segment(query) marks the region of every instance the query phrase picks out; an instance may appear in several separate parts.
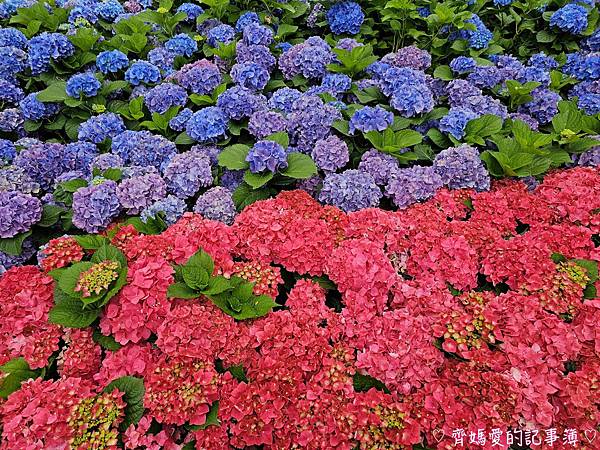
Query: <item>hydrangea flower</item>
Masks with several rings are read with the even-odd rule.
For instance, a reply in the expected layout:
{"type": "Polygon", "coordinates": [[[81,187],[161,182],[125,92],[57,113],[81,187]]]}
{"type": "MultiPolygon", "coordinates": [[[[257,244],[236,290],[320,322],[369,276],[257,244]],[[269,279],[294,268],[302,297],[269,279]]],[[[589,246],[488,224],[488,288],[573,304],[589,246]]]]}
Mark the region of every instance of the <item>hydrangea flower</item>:
{"type": "Polygon", "coordinates": [[[301,92],[297,90],[292,88],[285,87],[274,91],[268,102],[268,106],[273,109],[280,111],[286,114],[292,112],[292,106],[296,100],[297,100],[302,96],[301,92]]]}
{"type": "Polygon", "coordinates": [[[255,23],[252,23],[245,26],[243,30],[243,40],[246,45],[258,45],[269,46],[273,41],[274,35],[273,30],[269,27],[255,23]]]}
{"type": "Polygon", "coordinates": [[[235,27],[235,31],[239,33],[244,31],[245,27],[251,24],[260,24],[260,19],[257,13],[252,11],[245,12],[237,19],[235,27]]]}
{"type": "Polygon", "coordinates": [[[450,63],[450,67],[453,72],[460,74],[470,73],[470,72],[474,71],[477,66],[476,61],[470,57],[460,56],[453,59],[450,63]]]}
{"type": "Polygon", "coordinates": [[[544,124],[549,123],[558,112],[558,102],[561,98],[558,93],[542,87],[537,87],[531,94],[533,98],[531,101],[519,107],[519,112],[528,114],[534,117],[539,123],[544,124]]]}
{"type": "Polygon", "coordinates": [[[405,85],[404,87],[395,91],[390,100],[390,105],[398,111],[399,111],[401,115],[408,117],[413,117],[418,114],[431,111],[435,105],[432,92],[426,85],[405,85]]]}
{"type": "Polygon", "coordinates": [[[116,193],[122,207],[126,209],[127,214],[136,215],[156,201],[163,199],[166,195],[166,185],[163,179],[158,174],[150,173],[150,174],[129,178],[123,181],[118,185],[116,193]]]}
{"type": "Polygon", "coordinates": [[[210,159],[204,154],[198,151],[190,150],[190,151],[178,154],[172,158],[165,170],[164,174],[164,178],[167,184],[168,191],[178,197],[183,199],[194,196],[198,192],[201,187],[209,187],[213,182],[213,178],[210,159]]]}
{"type": "Polygon", "coordinates": [[[24,50],[28,47],[28,40],[26,36],[19,30],[12,27],[0,28],[0,47],[6,47],[10,46],[18,48],[24,50]]]}
{"type": "Polygon", "coordinates": [[[463,137],[466,125],[471,120],[480,116],[478,114],[468,109],[457,107],[455,108],[450,108],[449,113],[440,120],[439,129],[444,132],[451,134],[454,138],[459,139],[463,137]]]}
{"type": "Polygon", "coordinates": [[[100,17],[109,22],[113,22],[119,15],[125,13],[123,6],[116,0],[105,0],[98,3],[95,9],[95,11],[100,17]]]}
{"type": "Polygon", "coordinates": [[[341,1],[343,2],[334,3],[326,14],[327,21],[333,34],[358,34],[365,17],[363,11],[358,3],[351,1],[341,1]]]}
{"type": "Polygon", "coordinates": [[[79,125],[78,139],[92,142],[97,144],[102,142],[108,138],[112,138],[126,130],[125,126],[121,117],[113,113],[109,112],[94,116],[79,125]]]}
{"type": "Polygon", "coordinates": [[[16,155],[16,149],[12,141],[5,139],[0,139],[0,167],[4,165],[8,165],[13,160],[16,155]]]}
{"type": "Polygon", "coordinates": [[[95,76],[91,73],[82,73],[71,76],[67,82],[66,87],[66,93],[71,97],[79,99],[81,97],[92,97],[96,95],[101,86],[101,84],[95,76]]]}
{"type": "Polygon", "coordinates": [[[468,41],[469,46],[474,49],[484,49],[488,47],[493,35],[482,21],[477,14],[473,14],[472,18],[466,20],[465,22],[475,25],[476,29],[474,30],[461,30],[460,36],[468,41]]]}
{"type": "Polygon", "coordinates": [[[550,25],[558,28],[565,32],[573,34],[581,34],[588,27],[588,10],[584,7],[574,3],[570,3],[555,11],[550,18],[550,25]]]}
{"type": "Polygon", "coordinates": [[[31,179],[33,181],[39,184],[42,189],[47,190],[53,186],[55,178],[65,171],[66,171],[64,155],[64,147],[60,144],[50,144],[40,143],[24,149],[20,151],[14,160],[14,165],[19,168],[23,169],[31,179]]]}
{"type": "Polygon", "coordinates": [[[177,8],[176,12],[183,12],[187,14],[186,22],[195,22],[198,16],[204,13],[204,9],[199,5],[192,3],[183,3],[177,8]]]}
{"type": "Polygon", "coordinates": [[[432,58],[430,54],[425,50],[421,49],[414,45],[402,47],[396,53],[388,54],[382,58],[381,62],[390,64],[397,67],[411,68],[411,69],[423,71],[427,69],[431,66],[432,58]]]}
{"type": "Polygon", "coordinates": [[[67,57],[72,55],[75,49],[72,43],[68,40],[67,36],[60,33],[50,33],[44,32],[33,37],[29,42],[29,63],[31,70],[33,76],[38,75],[47,71],[50,67],[50,63],[52,59],[58,59],[67,57]]]}
{"type": "Polygon", "coordinates": [[[222,78],[220,71],[216,65],[206,60],[200,60],[190,66],[191,67],[185,66],[173,76],[179,83],[179,84],[194,93],[202,95],[211,95],[215,88],[221,84],[222,78]]]}
{"type": "Polygon", "coordinates": [[[0,78],[0,100],[4,102],[15,104],[19,103],[24,97],[24,93],[22,89],[18,86],[10,82],[0,78]]]}
{"type": "Polygon", "coordinates": [[[243,87],[246,88],[258,91],[262,90],[267,84],[270,78],[268,70],[261,65],[256,63],[245,63],[241,64],[235,64],[232,68],[230,74],[234,82],[243,87]]]}
{"type": "Polygon", "coordinates": [[[372,176],[376,184],[383,186],[387,185],[391,176],[399,169],[399,164],[397,159],[391,155],[383,153],[375,149],[372,149],[362,154],[358,169],[372,176]]]}
{"type": "Polygon", "coordinates": [[[186,109],[181,110],[178,114],[169,121],[169,126],[172,130],[180,132],[184,130],[187,122],[191,117],[193,115],[193,111],[188,108],[184,108],[186,109]]]}
{"type": "Polygon", "coordinates": [[[110,73],[115,73],[123,69],[127,68],[129,64],[129,60],[126,54],[118,50],[110,50],[108,51],[104,51],[99,53],[96,58],[96,66],[100,72],[107,74],[110,73]]]}
{"type": "Polygon", "coordinates": [[[151,218],[155,218],[157,214],[162,213],[166,224],[171,225],[177,222],[183,215],[187,208],[185,201],[173,195],[168,195],[163,199],[159,200],[146,207],[141,213],[140,218],[143,222],[147,222],[151,218]]]}
{"type": "Polygon", "coordinates": [[[250,118],[248,124],[248,131],[254,136],[259,139],[263,139],[272,134],[279,132],[285,131],[287,127],[287,121],[281,114],[275,111],[265,110],[254,112],[250,118]]]}
{"type": "Polygon", "coordinates": [[[365,106],[354,113],[349,122],[349,129],[350,133],[354,134],[356,130],[364,132],[375,131],[383,131],[393,123],[394,118],[392,113],[378,105],[375,107],[365,106]]]}
{"type": "Polygon", "coordinates": [[[125,80],[136,86],[142,83],[147,84],[151,84],[159,82],[161,78],[160,69],[152,63],[145,61],[134,61],[125,73],[125,80]]]}
{"type": "Polygon", "coordinates": [[[312,152],[311,156],[318,168],[327,172],[333,172],[345,166],[349,161],[349,151],[346,142],[334,135],[322,140],[316,142],[312,152]]]}
{"type": "Polygon", "coordinates": [[[443,184],[452,189],[458,189],[471,188],[479,191],[488,190],[490,186],[490,177],[480,157],[479,151],[475,148],[464,143],[463,145],[446,149],[442,151],[435,157],[433,165],[435,172],[441,177],[443,184]]]}
{"type": "Polygon", "coordinates": [[[126,164],[130,164],[134,166],[147,167],[152,166],[161,172],[177,152],[175,144],[164,137],[160,135],[155,135],[147,131],[135,131],[127,130],[113,138],[111,147],[111,151],[119,156],[126,164]]]}
{"type": "Polygon", "coordinates": [[[161,70],[166,74],[170,74],[173,70],[175,55],[171,52],[161,46],[162,47],[156,47],[152,49],[148,52],[147,58],[149,62],[157,67],[161,70]]]}
{"type": "Polygon", "coordinates": [[[199,197],[194,207],[194,212],[200,214],[206,219],[219,221],[228,225],[232,224],[237,214],[236,208],[232,198],[232,192],[224,187],[218,186],[210,189],[200,196],[199,197]]]}
{"type": "Polygon", "coordinates": [[[331,63],[335,60],[335,56],[326,42],[317,36],[312,36],[302,43],[295,45],[279,57],[278,64],[283,74],[286,79],[291,79],[295,76],[301,74],[307,79],[322,78],[327,72],[327,65],[331,63]]]}
{"type": "Polygon", "coordinates": [[[176,35],[170,39],[165,43],[165,48],[169,51],[175,55],[180,55],[184,56],[189,57],[198,50],[198,45],[196,41],[188,35],[184,33],[179,33],[181,34],[176,35]]]}
{"type": "Polygon", "coordinates": [[[226,114],[229,119],[239,120],[245,117],[249,117],[257,111],[265,109],[266,105],[266,98],[261,94],[255,93],[250,89],[240,86],[233,86],[218,96],[217,103],[217,107],[226,114]]]}
{"type": "Polygon", "coordinates": [[[255,143],[253,147],[249,151],[246,160],[250,166],[250,171],[253,173],[259,173],[265,170],[275,173],[279,170],[287,168],[287,154],[285,149],[279,144],[273,141],[263,140],[255,143]]]}
{"type": "Polygon", "coordinates": [[[15,191],[5,191],[0,193],[0,214],[2,218],[0,226],[0,238],[4,239],[13,237],[21,233],[27,231],[42,218],[42,205],[40,200],[30,195],[15,191]]]}
{"type": "Polygon", "coordinates": [[[382,195],[381,191],[370,174],[357,170],[350,169],[338,174],[334,173],[327,174],[323,182],[323,186],[319,195],[319,200],[324,203],[335,206],[346,212],[357,211],[361,209],[378,206],[380,200],[382,195]]]}
{"type": "Polygon", "coordinates": [[[232,42],[235,38],[235,29],[229,25],[224,24],[220,24],[212,28],[207,32],[206,36],[208,44],[213,48],[217,48],[221,44],[228,44],[232,42]]]}
{"type": "Polygon", "coordinates": [[[73,195],[73,224],[79,228],[89,233],[96,233],[106,228],[118,215],[121,209],[117,194],[117,183],[111,180],[107,180],[99,184],[78,189],[73,195]]]}
{"type": "Polygon", "coordinates": [[[172,83],[165,82],[154,87],[145,93],[144,98],[144,102],[149,111],[154,113],[163,114],[170,108],[174,106],[184,106],[187,101],[187,94],[184,88],[172,83]]]}
{"type": "Polygon", "coordinates": [[[260,45],[246,45],[242,40],[236,44],[236,61],[238,64],[249,63],[255,63],[261,65],[270,72],[276,65],[277,61],[268,47],[260,45]]]}
{"type": "Polygon", "coordinates": [[[207,107],[195,112],[189,119],[186,124],[186,133],[193,139],[199,142],[203,142],[207,143],[214,142],[225,136],[228,128],[228,118],[224,111],[218,107],[207,107]]]}
{"type": "Polygon", "coordinates": [[[19,102],[19,107],[24,118],[29,120],[36,121],[50,117],[56,114],[60,109],[60,105],[56,103],[46,103],[40,102],[37,98],[37,92],[29,94],[19,102]]]}
{"type": "Polygon", "coordinates": [[[442,178],[437,174],[433,167],[414,166],[409,168],[399,170],[393,173],[385,189],[385,195],[391,198],[395,205],[399,208],[405,208],[413,203],[431,198],[439,188],[443,186],[442,178]]]}

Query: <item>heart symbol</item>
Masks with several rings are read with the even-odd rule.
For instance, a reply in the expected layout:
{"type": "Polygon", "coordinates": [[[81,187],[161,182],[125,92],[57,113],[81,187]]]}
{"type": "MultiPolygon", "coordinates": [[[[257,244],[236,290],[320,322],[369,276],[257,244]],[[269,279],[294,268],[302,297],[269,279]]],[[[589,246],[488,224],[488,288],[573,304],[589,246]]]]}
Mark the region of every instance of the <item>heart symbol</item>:
{"type": "Polygon", "coordinates": [[[439,443],[444,438],[445,434],[445,433],[443,430],[435,429],[432,434],[433,434],[434,439],[439,443]]]}
{"type": "Polygon", "coordinates": [[[584,431],[584,434],[589,443],[591,444],[594,440],[596,436],[597,432],[595,429],[592,429],[584,431]]]}

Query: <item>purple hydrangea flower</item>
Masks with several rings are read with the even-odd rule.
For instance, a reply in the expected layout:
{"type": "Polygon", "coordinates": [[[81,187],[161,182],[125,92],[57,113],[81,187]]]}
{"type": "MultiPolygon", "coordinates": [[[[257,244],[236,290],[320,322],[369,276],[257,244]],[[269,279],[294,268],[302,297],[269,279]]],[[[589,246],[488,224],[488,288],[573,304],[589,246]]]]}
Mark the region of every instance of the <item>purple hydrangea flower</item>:
{"type": "Polygon", "coordinates": [[[319,97],[313,96],[304,96],[295,101],[292,107],[292,111],[288,116],[288,129],[290,136],[290,141],[293,146],[304,153],[310,152],[318,140],[325,139],[330,133],[333,122],[341,117],[340,111],[329,105],[325,105],[319,97]]]}
{"type": "Polygon", "coordinates": [[[123,181],[118,185],[116,193],[119,201],[128,214],[139,214],[145,208],[153,203],[166,197],[166,184],[160,175],[151,173],[149,174],[130,178],[123,181]]]}
{"type": "Polygon", "coordinates": [[[316,175],[307,179],[299,180],[297,181],[296,186],[297,189],[303,190],[308,193],[311,197],[316,198],[319,192],[322,185],[323,180],[321,176],[316,175]]]}
{"type": "MultiPolygon", "coordinates": [[[[583,166],[600,166],[600,145],[598,145],[586,151],[579,156],[578,161],[578,165],[583,166]]],[[[592,138],[598,139],[600,144],[600,136],[592,136],[592,138]]]]}
{"type": "Polygon", "coordinates": [[[262,65],[255,63],[244,63],[242,64],[235,64],[232,68],[230,74],[234,82],[245,88],[256,90],[262,90],[267,84],[270,78],[268,70],[262,65]]]}
{"type": "Polygon", "coordinates": [[[366,106],[356,111],[351,118],[349,122],[349,131],[353,134],[357,129],[363,132],[376,131],[383,131],[393,123],[394,118],[393,113],[389,112],[378,105],[375,107],[366,106]]]}
{"type": "Polygon", "coordinates": [[[341,1],[343,2],[334,3],[326,14],[327,21],[333,34],[350,34],[354,35],[359,33],[360,29],[365,17],[363,11],[358,3],[351,1],[341,1]]]}
{"type": "Polygon", "coordinates": [[[66,94],[73,98],[88,97],[96,96],[101,86],[101,84],[95,76],[91,73],[79,73],[81,74],[76,74],[70,77],[66,85],[66,94]]]}
{"type": "Polygon", "coordinates": [[[64,147],[63,154],[63,159],[64,169],[70,171],[79,171],[87,175],[91,173],[89,168],[91,163],[98,155],[98,149],[93,143],[81,141],[77,141],[68,144],[64,147]]]}
{"type": "Polygon", "coordinates": [[[393,203],[400,208],[405,208],[416,202],[429,199],[434,195],[437,190],[443,186],[443,182],[441,178],[435,171],[433,167],[414,166],[409,168],[399,170],[392,174],[385,191],[386,196],[392,199],[393,203]]]}
{"type": "Polygon", "coordinates": [[[187,93],[183,87],[170,83],[161,83],[144,94],[144,102],[150,112],[161,114],[164,114],[170,108],[174,106],[184,106],[187,101],[187,93]]]}
{"type": "Polygon", "coordinates": [[[531,94],[533,98],[531,101],[519,107],[518,111],[533,116],[539,123],[544,124],[549,123],[558,111],[558,102],[562,99],[558,93],[542,87],[537,87],[531,94]]]}
{"type": "Polygon", "coordinates": [[[90,141],[97,144],[102,142],[108,138],[112,138],[126,130],[121,116],[109,112],[94,116],[79,125],[78,139],[90,141]]]}
{"type": "Polygon", "coordinates": [[[8,108],[0,112],[0,131],[4,131],[8,132],[15,131],[19,131],[25,119],[20,108],[8,108]]]}
{"type": "Polygon", "coordinates": [[[254,23],[252,23],[244,27],[243,32],[243,40],[246,45],[258,45],[269,46],[273,42],[274,34],[272,29],[266,26],[254,23]]]}
{"type": "Polygon", "coordinates": [[[246,160],[250,166],[250,171],[253,173],[258,173],[267,170],[274,173],[278,170],[287,168],[287,155],[286,151],[278,142],[264,140],[256,142],[254,146],[249,151],[246,160]]]}
{"type": "Polygon", "coordinates": [[[387,185],[392,174],[399,170],[398,160],[394,157],[388,154],[383,153],[375,149],[371,149],[363,154],[360,162],[358,166],[358,169],[372,176],[376,184],[383,186],[387,185]]]}
{"type": "Polygon", "coordinates": [[[335,60],[335,56],[328,44],[319,37],[314,36],[309,38],[302,43],[295,45],[279,57],[279,66],[282,71],[285,78],[290,79],[300,74],[309,79],[322,78],[327,72],[327,65],[331,63],[335,60]]]}
{"type": "Polygon", "coordinates": [[[187,198],[195,195],[201,187],[209,187],[213,182],[210,158],[201,152],[190,150],[190,151],[179,154],[172,158],[164,173],[164,178],[167,184],[168,191],[180,198],[187,198]]]}
{"type": "Polygon", "coordinates": [[[236,190],[243,181],[244,173],[246,173],[242,170],[233,170],[225,169],[222,174],[220,180],[219,184],[232,192],[236,190]]]}
{"type": "Polygon", "coordinates": [[[330,173],[326,175],[323,182],[323,186],[319,195],[319,200],[323,203],[335,206],[346,212],[351,212],[366,208],[378,206],[382,195],[381,191],[370,174],[357,170],[347,170],[341,173],[330,173]]]}
{"type": "Polygon", "coordinates": [[[287,127],[287,121],[279,112],[264,110],[255,112],[249,119],[248,128],[249,132],[258,139],[263,139],[268,136],[275,133],[285,131],[287,127]]]}
{"type": "Polygon", "coordinates": [[[42,218],[42,205],[40,200],[30,195],[15,191],[7,191],[5,192],[0,192],[0,216],[2,219],[0,222],[0,238],[11,238],[19,234],[27,231],[42,218]]]}
{"type": "Polygon", "coordinates": [[[185,108],[169,121],[169,126],[172,130],[180,132],[184,130],[188,121],[191,117],[193,115],[193,111],[189,108],[185,108]]]}
{"type": "Polygon", "coordinates": [[[228,128],[228,121],[227,116],[221,108],[217,107],[207,107],[195,112],[189,119],[186,124],[186,134],[196,141],[207,143],[214,142],[224,137],[228,128]]]}
{"type": "Polygon", "coordinates": [[[66,170],[64,158],[64,146],[60,144],[45,143],[43,144],[38,144],[22,150],[14,159],[14,165],[25,170],[28,176],[34,181],[40,185],[42,189],[47,190],[52,187],[56,177],[66,170]]]}
{"type": "Polygon", "coordinates": [[[127,164],[145,167],[152,166],[161,171],[164,169],[169,162],[177,153],[176,145],[164,137],[159,135],[155,135],[147,131],[140,131],[138,132],[128,130],[113,138],[111,149],[112,153],[116,154],[127,164]]]}
{"type": "Polygon", "coordinates": [[[198,198],[194,208],[194,212],[199,214],[208,219],[222,222],[228,225],[232,224],[237,214],[231,191],[221,186],[217,186],[208,190],[198,198]]]}
{"type": "Polygon", "coordinates": [[[113,219],[117,217],[120,211],[120,205],[117,195],[117,183],[111,180],[107,180],[98,184],[78,189],[73,195],[73,202],[72,206],[73,212],[73,224],[79,228],[89,233],[96,233],[104,229],[110,224],[113,219]]]}
{"type": "Polygon", "coordinates": [[[318,168],[327,172],[333,172],[345,166],[349,161],[349,151],[346,142],[334,135],[316,142],[312,152],[311,156],[318,168]]]}
{"type": "Polygon", "coordinates": [[[176,55],[171,52],[163,47],[155,47],[148,52],[147,58],[150,63],[157,67],[165,73],[170,74],[173,70],[173,66],[176,55]]]}
{"type": "Polygon", "coordinates": [[[104,171],[110,168],[120,168],[124,166],[123,160],[117,155],[110,153],[105,153],[97,156],[92,160],[89,166],[89,172],[92,173],[96,169],[104,171]]]}
{"type": "Polygon", "coordinates": [[[529,115],[528,114],[518,113],[511,113],[509,116],[510,119],[515,120],[520,120],[526,123],[532,130],[537,131],[539,126],[539,125],[538,121],[529,115]]]}
{"type": "Polygon", "coordinates": [[[185,66],[173,76],[181,85],[193,93],[201,95],[210,95],[216,87],[220,85],[222,81],[222,77],[218,67],[214,64],[206,60],[200,60],[189,66],[185,66]]]}
{"type": "Polygon", "coordinates": [[[391,64],[398,67],[410,68],[415,70],[419,70],[423,71],[427,69],[431,66],[432,59],[430,54],[425,50],[420,49],[413,45],[401,48],[394,54],[388,55],[382,59],[382,62],[391,64]]]}
{"type": "Polygon", "coordinates": [[[261,65],[270,72],[275,66],[277,62],[276,58],[273,55],[268,47],[260,45],[246,45],[242,40],[236,44],[236,63],[240,64],[249,63],[255,63],[261,65]]]}
{"type": "Polygon", "coordinates": [[[209,158],[210,164],[215,166],[218,165],[218,157],[222,150],[222,148],[217,146],[209,145],[201,145],[197,144],[191,147],[191,151],[201,155],[204,155],[209,158]]]}
{"type": "Polygon", "coordinates": [[[18,86],[6,80],[0,78],[0,100],[4,102],[15,104],[19,103],[24,97],[24,93],[22,89],[18,86]]]}
{"type": "Polygon", "coordinates": [[[229,119],[239,120],[245,117],[249,117],[255,112],[266,108],[266,98],[261,94],[255,93],[251,90],[241,86],[235,86],[228,89],[217,97],[217,106],[226,114],[229,119]]]}
{"type": "Polygon", "coordinates": [[[490,184],[490,177],[480,157],[479,151],[475,148],[464,143],[463,145],[446,149],[440,152],[436,157],[433,164],[434,170],[441,178],[443,183],[451,189],[459,189],[470,188],[479,191],[489,190],[490,184]]]}
{"type": "Polygon", "coordinates": [[[18,255],[11,255],[7,253],[0,251],[0,275],[13,267],[25,265],[28,261],[36,252],[36,248],[30,239],[26,239],[23,243],[21,253],[18,255]]]}
{"type": "Polygon", "coordinates": [[[0,191],[17,191],[28,194],[36,194],[40,192],[40,185],[31,179],[31,178],[24,169],[14,166],[10,166],[0,170],[0,191]]]}
{"type": "Polygon", "coordinates": [[[353,38],[341,38],[337,43],[335,48],[341,49],[343,50],[350,51],[355,48],[358,47],[364,46],[365,45],[357,41],[353,38]]]}
{"type": "Polygon", "coordinates": [[[467,80],[458,79],[450,82],[447,86],[447,91],[448,101],[451,107],[457,107],[461,105],[464,100],[468,97],[475,96],[479,96],[483,95],[482,90],[467,80]]]}

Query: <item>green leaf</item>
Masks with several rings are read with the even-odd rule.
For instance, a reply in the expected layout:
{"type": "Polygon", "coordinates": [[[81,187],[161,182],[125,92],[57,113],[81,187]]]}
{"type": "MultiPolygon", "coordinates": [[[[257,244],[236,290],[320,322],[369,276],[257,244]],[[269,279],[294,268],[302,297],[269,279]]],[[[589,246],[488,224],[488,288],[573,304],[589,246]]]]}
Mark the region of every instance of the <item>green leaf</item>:
{"type": "Polygon", "coordinates": [[[210,276],[205,269],[200,267],[194,266],[184,265],[181,272],[186,285],[190,287],[191,289],[196,291],[205,289],[208,285],[209,280],[210,276]]]}
{"type": "Polygon", "coordinates": [[[222,293],[230,289],[231,285],[228,279],[222,276],[218,276],[214,277],[211,277],[207,289],[203,290],[202,293],[207,296],[217,295],[222,293]]]}
{"type": "Polygon", "coordinates": [[[181,145],[190,145],[195,143],[195,142],[192,138],[188,136],[186,132],[182,132],[176,137],[175,142],[176,144],[181,145]]]}
{"type": "Polygon", "coordinates": [[[260,188],[270,181],[273,177],[275,175],[271,172],[257,173],[253,173],[248,170],[244,174],[243,178],[246,183],[256,189],[260,188]]]}
{"type": "Polygon", "coordinates": [[[540,30],[536,35],[536,41],[540,43],[548,43],[552,42],[556,39],[556,35],[555,35],[544,30],[540,30]]]}
{"type": "Polygon", "coordinates": [[[77,235],[73,237],[82,248],[88,250],[93,249],[91,250],[95,250],[105,245],[107,245],[108,241],[106,237],[98,235],[77,235]]]}
{"type": "Polygon", "coordinates": [[[88,261],[86,261],[76,263],[71,266],[66,268],[61,274],[57,284],[61,291],[71,297],[79,299],[80,295],[73,290],[76,288],[79,278],[80,274],[85,271],[90,269],[95,263],[88,261]]]}
{"type": "Polygon", "coordinates": [[[125,394],[123,398],[127,405],[125,409],[125,416],[120,426],[121,431],[125,430],[131,425],[136,425],[142,417],[144,412],[144,406],[143,402],[144,398],[145,390],[143,379],[130,376],[125,376],[117,379],[108,384],[103,391],[109,393],[116,389],[117,389],[125,394]]]}
{"type": "Polygon", "coordinates": [[[355,392],[368,392],[371,388],[388,393],[390,392],[384,383],[371,376],[367,375],[360,374],[359,372],[356,372],[353,377],[353,384],[355,392]]]}
{"type": "Polygon", "coordinates": [[[276,142],[282,146],[285,150],[289,145],[289,137],[287,133],[282,131],[283,132],[278,132],[270,135],[265,138],[265,140],[268,140],[276,142]]]}
{"type": "Polygon", "coordinates": [[[198,427],[199,430],[203,430],[210,426],[217,426],[220,424],[218,419],[219,401],[214,401],[211,405],[210,409],[206,416],[206,419],[204,424],[198,427]]]}
{"type": "Polygon", "coordinates": [[[317,174],[317,168],[313,160],[308,155],[297,152],[289,153],[287,161],[288,167],[284,171],[280,172],[285,176],[296,179],[305,179],[317,174]]]}
{"type": "Polygon", "coordinates": [[[74,46],[80,49],[85,52],[89,52],[101,36],[101,35],[91,28],[79,27],[75,33],[71,35],[67,35],[68,39],[72,42],[74,46]]]}
{"type": "Polygon", "coordinates": [[[41,102],[60,102],[70,97],[66,93],[66,82],[60,81],[52,84],[45,89],[39,92],[36,96],[37,100],[41,102]]]}
{"type": "Polygon", "coordinates": [[[31,378],[34,378],[38,376],[38,372],[31,370],[24,358],[15,358],[0,366],[0,371],[8,375],[0,378],[0,398],[6,399],[11,394],[19,389],[22,382],[31,378]]]}
{"type": "Polygon", "coordinates": [[[45,204],[43,208],[42,218],[40,220],[36,225],[43,227],[49,227],[55,225],[59,221],[61,214],[67,210],[62,207],[49,204],[45,204]]]}
{"type": "Polygon", "coordinates": [[[465,136],[472,136],[483,137],[490,136],[499,132],[502,128],[502,119],[496,115],[490,114],[486,114],[468,122],[465,128],[465,136]]]}
{"type": "Polygon", "coordinates": [[[277,192],[273,189],[264,187],[256,190],[246,183],[244,182],[233,192],[232,197],[237,209],[240,211],[253,203],[257,201],[269,198],[277,192]]]}
{"type": "MultiPolygon", "coordinates": [[[[235,294],[239,287],[232,292],[226,292],[222,294],[210,296],[211,301],[224,312],[229,315],[238,320],[246,320],[261,317],[269,313],[276,304],[271,297],[265,295],[257,296],[251,295],[247,298],[244,298],[244,293],[235,294]]],[[[250,286],[252,290],[252,283],[243,283],[250,286]]]]}
{"type": "Polygon", "coordinates": [[[575,262],[578,265],[586,270],[590,279],[589,283],[595,283],[598,279],[599,275],[598,266],[598,262],[592,260],[578,259],[572,259],[571,261],[575,262]]]}
{"type": "Polygon", "coordinates": [[[91,259],[92,262],[97,263],[108,260],[115,261],[119,262],[122,268],[127,268],[127,260],[124,254],[117,248],[105,242],[104,245],[100,246],[94,254],[91,259]]]}
{"type": "Polygon", "coordinates": [[[436,67],[433,74],[435,78],[441,79],[447,81],[453,80],[453,75],[452,71],[449,66],[445,65],[441,65],[436,67]]]}
{"type": "Polygon", "coordinates": [[[55,291],[55,304],[50,311],[48,317],[49,322],[71,328],[84,328],[90,326],[97,318],[99,314],[99,309],[83,309],[83,304],[80,300],[64,295],[57,301],[55,291]]]}
{"type": "Polygon", "coordinates": [[[22,251],[22,247],[24,240],[32,234],[31,230],[23,233],[18,234],[11,238],[6,238],[0,239],[0,251],[6,253],[10,255],[20,255],[22,251]]]}
{"type": "Polygon", "coordinates": [[[121,180],[123,176],[123,172],[121,169],[115,168],[108,168],[102,172],[102,177],[109,180],[116,181],[116,182],[121,181],[121,180]]]}
{"type": "Polygon", "coordinates": [[[103,335],[100,331],[96,329],[93,333],[93,340],[97,343],[103,348],[110,351],[117,351],[123,346],[115,340],[114,337],[110,336],[103,335]]]}
{"type": "Polygon", "coordinates": [[[132,225],[137,231],[143,234],[154,235],[159,234],[167,228],[167,227],[163,220],[158,217],[152,218],[148,218],[146,222],[144,222],[138,217],[132,217],[126,220],[126,224],[132,225]]]}
{"type": "Polygon", "coordinates": [[[396,147],[403,148],[410,147],[422,143],[422,135],[416,131],[412,130],[402,130],[394,133],[394,144],[396,147]]]}
{"type": "Polygon", "coordinates": [[[192,255],[185,264],[185,266],[192,267],[198,267],[203,269],[210,275],[212,275],[214,271],[214,262],[211,256],[206,252],[202,249],[200,249],[192,255]]]}
{"type": "Polygon", "coordinates": [[[240,364],[241,365],[234,365],[227,368],[227,371],[229,371],[235,379],[241,382],[248,382],[244,367],[240,364]]]}
{"type": "Polygon", "coordinates": [[[235,170],[246,169],[249,167],[249,163],[245,160],[251,147],[241,144],[236,144],[225,148],[218,156],[218,161],[220,166],[225,167],[231,170],[235,170]]]}
{"type": "Polygon", "coordinates": [[[176,282],[168,287],[167,294],[168,298],[193,299],[199,297],[199,292],[195,291],[182,282],[176,282]]]}
{"type": "Polygon", "coordinates": [[[58,184],[60,185],[63,190],[70,193],[74,193],[75,192],[79,189],[83,187],[87,187],[88,185],[87,181],[79,178],[71,180],[58,184]]]}

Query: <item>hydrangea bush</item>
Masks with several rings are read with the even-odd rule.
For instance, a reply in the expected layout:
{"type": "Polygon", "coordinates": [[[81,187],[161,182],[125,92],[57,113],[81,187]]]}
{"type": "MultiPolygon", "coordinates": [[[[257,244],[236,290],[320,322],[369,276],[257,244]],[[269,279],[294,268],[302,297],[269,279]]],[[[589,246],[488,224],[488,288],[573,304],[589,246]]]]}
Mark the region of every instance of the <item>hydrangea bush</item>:
{"type": "MultiPolygon", "coordinates": [[[[293,449],[452,448],[454,431],[544,429],[600,431],[599,356],[597,285],[600,139],[600,30],[598,6],[591,0],[497,0],[249,1],[209,0],[199,4],[174,0],[4,0],[0,5],[0,297],[0,450],[37,448],[160,449],[293,449]]],[[[589,439],[566,447],[597,448],[589,439]]]]}

